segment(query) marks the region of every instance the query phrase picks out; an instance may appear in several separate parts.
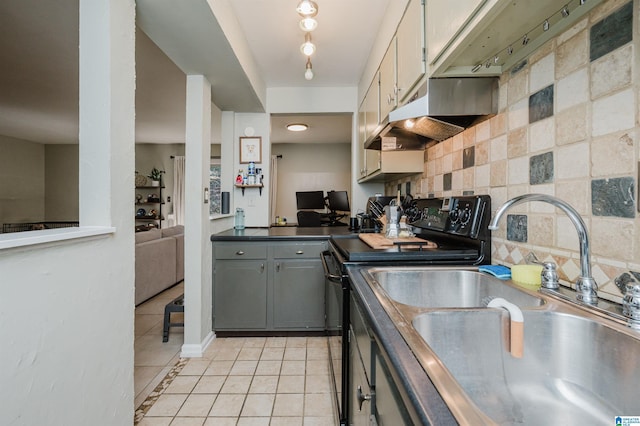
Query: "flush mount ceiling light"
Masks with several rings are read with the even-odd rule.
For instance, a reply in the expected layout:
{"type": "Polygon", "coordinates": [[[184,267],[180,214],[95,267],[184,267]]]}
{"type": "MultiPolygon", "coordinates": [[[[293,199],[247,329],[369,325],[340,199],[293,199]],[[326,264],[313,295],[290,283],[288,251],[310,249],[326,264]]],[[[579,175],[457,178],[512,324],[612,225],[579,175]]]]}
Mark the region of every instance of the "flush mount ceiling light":
{"type": "Polygon", "coordinates": [[[314,75],[313,71],[312,70],[312,66],[310,58],[307,59],[305,74],[304,72],[304,76],[306,80],[310,80],[313,79],[314,75]]]}
{"type": "Polygon", "coordinates": [[[316,20],[314,18],[308,17],[303,19],[302,19],[299,24],[301,29],[306,32],[308,32],[312,31],[316,29],[318,24],[316,20]]]}
{"type": "Polygon", "coordinates": [[[306,33],[305,36],[305,42],[301,45],[300,49],[303,54],[307,56],[311,56],[315,51],[316,47],[315,46],[312,42],[310,33],[306,33]]]}
{"type": "Polygon", "coordinates": [[[307,0],[302,0],[298,5],[296,9],[297,13],[304,17],[313,17],[317,14],[318,10],[318,6],[315,1],[307,0]]]}
{"type": "Polygon", "coordinates": [[[286,126],[287,130],[295,132],[299,132],[304,131],[308,129],[308,125],[301,123],[291,123],[286,126]]]}

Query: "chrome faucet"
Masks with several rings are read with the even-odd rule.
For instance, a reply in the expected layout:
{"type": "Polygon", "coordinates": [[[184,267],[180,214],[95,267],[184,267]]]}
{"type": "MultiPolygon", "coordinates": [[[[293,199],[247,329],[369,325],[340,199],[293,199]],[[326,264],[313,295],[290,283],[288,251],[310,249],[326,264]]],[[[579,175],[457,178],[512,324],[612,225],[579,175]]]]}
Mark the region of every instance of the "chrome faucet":
{"type": "Polygon", "coordinates": [[[598,300],[597,292],[598,288],[596,283],[591,275],[590,256],[590,249],[586,225],[576,210],[565,202],[553,196],[542,194],[526,194],[514,198],[506,202],[499,208],[489,226],[489,230],[497,230],[499,221],[506,211],[513,206],[528,201],[539,201],[548,203],[562,210],[569,218],[574,225],[578,234],[580,245],[580,255],[581,273],[576,282],[577,299],[587,304],[596,305],[598,300]]]}

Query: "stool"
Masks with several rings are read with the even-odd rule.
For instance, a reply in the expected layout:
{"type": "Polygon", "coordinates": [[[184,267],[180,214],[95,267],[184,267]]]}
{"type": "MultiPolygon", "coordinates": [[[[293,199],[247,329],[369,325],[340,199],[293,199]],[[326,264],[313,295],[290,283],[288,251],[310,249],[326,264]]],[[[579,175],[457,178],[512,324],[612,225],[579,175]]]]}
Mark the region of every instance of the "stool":
{"type": "Polygon", "coordinates": [[[165,307],[164,315],[163,338],[163,342],[168,342],[169,336],[169,331],[170,327],[179,326],[184,326],[184,322],[176,323],[170,322],[172,312],[184,312],[184,293],[169,303],[165,307]]]}

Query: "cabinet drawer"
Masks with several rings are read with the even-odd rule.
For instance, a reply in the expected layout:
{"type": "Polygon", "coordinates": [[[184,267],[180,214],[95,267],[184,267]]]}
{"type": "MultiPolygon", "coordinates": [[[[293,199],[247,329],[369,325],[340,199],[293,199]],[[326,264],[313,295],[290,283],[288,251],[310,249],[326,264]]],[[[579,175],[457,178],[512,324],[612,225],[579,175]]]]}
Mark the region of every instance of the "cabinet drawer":
{"type": "Polygon", "coordinates": [[[296,243],[277,244],[273,246],[273,258],[319,258],[321,252],[326,250],[326,242],[302,242],[296,243]]]}
{"type": "Polygon", "coordinates": [[[267,249],[266,245],[253,243],[239,244],[235,243],[231,245],[219,244],[214,244],[213,248],[214,252],[214,257],[217,259],[236,259],[240,260],[245,259],[265,259],[267,256],[267,249]]]}

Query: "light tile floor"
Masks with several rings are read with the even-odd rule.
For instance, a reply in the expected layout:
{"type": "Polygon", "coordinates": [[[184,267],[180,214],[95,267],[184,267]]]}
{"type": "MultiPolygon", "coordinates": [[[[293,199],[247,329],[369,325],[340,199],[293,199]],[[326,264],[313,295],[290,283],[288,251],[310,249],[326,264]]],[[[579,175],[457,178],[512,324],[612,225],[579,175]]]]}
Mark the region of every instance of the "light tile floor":
{"type": "MultiPolygon", "coordinates": [[[[264,425],[315,425],[330,426],[335,424],[334,407],[331,399],[327,344],[326,337],[247,337],[243,338],[216,338],[207,350],[203,358],[190,358],[138,424],[142,426],[171,425],[225,426],[264,425]]],[[[139,337],[136,331],[136,408],[140,405],[177,362],[183,337],[181,328],[171,328],[169,343],[162,343],[162,314],[160,314],[159,332],[154,320],[141,315],[155,315],[147,304],[156,304],[155,309],[167,303],[183,291],[178,287],[176,295],[168,296],[157,303],[154,298],[136,309],[136,326],[144,324],[148,330],[139,337]],[[160,349],[158,354],[151,355],[161,345],[169,345],[160,349]],[[154,342],[145,338],[155,334],[154,342]],[[169,357],[168,364],[160,365],[169,357]]]]}

